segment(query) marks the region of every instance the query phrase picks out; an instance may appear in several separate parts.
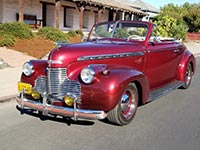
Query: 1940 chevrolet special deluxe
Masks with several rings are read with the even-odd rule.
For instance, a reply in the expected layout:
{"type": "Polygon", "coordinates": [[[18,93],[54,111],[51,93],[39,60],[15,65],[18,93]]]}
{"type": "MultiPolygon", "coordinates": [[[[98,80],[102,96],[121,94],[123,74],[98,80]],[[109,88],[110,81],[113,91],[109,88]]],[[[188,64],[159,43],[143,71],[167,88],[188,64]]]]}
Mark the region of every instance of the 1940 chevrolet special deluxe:
{"type": "Polygon", "coordinates": [[[138,105],[146,103],[159,98],[164,95],[178,88],[186,89],[190,86],[191,80],[195,70],[195,58],[186,48],[182,43],[172,39],[158,39],[156,36],[156,27],[153,23],[145,22],[121,21],[116,21],[112,22],[105,22],[94,25],[86,42],[74,44],[63,44],[51,51],[47,60],[32,60],[24,64],[20,82],[18,84],[19,95],[17,101],[21,109],[30,108],[39,112],[43,112],[43,116],[53,114],[72,118],[75,120],[79,118],[90,119],[102,119],[106,118],[111,122],[120,125],[125,125],[131,122],[136,112],[138,105]]]}

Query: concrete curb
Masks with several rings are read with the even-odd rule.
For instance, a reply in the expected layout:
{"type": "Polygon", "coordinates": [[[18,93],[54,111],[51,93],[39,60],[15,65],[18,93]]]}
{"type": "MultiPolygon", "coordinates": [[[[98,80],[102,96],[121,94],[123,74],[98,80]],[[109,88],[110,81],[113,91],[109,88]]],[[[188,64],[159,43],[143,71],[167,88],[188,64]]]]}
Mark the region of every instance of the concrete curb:
{"type": "Polygon", "coordinates": [[[18,94],[14,94],[12,95],[1,97],[0,98],[0,103],[3,103],[8,102],[14,99],[15,99],[18,94]]]}
{"type": "Polygon", "coordinates": [[[199,57],[200,55],[200,53],[198,53],[194,54],[195,57],[199,57]]]}

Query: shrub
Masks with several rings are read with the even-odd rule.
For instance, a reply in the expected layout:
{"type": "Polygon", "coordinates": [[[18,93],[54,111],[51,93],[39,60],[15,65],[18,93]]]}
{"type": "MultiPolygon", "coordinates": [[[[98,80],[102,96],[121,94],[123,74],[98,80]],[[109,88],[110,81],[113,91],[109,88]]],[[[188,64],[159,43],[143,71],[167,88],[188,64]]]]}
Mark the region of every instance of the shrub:
{"type": "Polygon", "coordinates": [[[71,30],[66,34],[70,37],[75,37],[77,35],[75,31],[71,30]]]}
{"type": "Polygon", "coordinates": [[[119,28],[119,30],[118,28],[114,34],[114,37],[117,38],[126,38],[130,35],[129,34],[125,29],[119,28]]]}
{"type": "Polygon", "coordinates": [[[3,35],[14,35],[12,36],[17,37],[23,39],[30,39],[34,37],[34,34],[29,27],[29,26],[24,23],[16,22],[12,22],[14,23],[10,23],[0,24],[0,34],[3,35]]]}
{"type": "Polygon", "coordinates": [[[85,35],[83,34],[82,30],[76,30],[76,32],[75,30],[76,34],[80,35],[81,37],[85,35]]]}
{"type": "Polygon", "coordinates": [[[111,37],[111,33],[110,33],[104,29],[104,28],[100,26],[101,27],[97,27],[95,31],[95,36],[104,37],[111,37]]]}
{"type": "Polygon", "coordinates": [[[7,34],[3,35],[0,41],[0,47],[7,46],[13,46],[15,43],[15,36],[14,36],[10,34],[7,34]]]}
{"type": "Polygon", "coordinates": [[[156,24],[158,28],[158,36],[167,37],[174,37],[178,39],[182,39],[185,40],[187,31],[188,29],[187,25],[182,21],[180,19],[180,21],[172,17],[167,16],[163,16],[159,15],[157,16],[156,16],[154,20],[154,24],[156,24]]]}
{"type": "Polygon", "coordinates": [[[64,33],[58,29],[53,27],[44,27],[39,30],[38,35],[39,35],[45,38],[46,39],[47,39],[51,40],[55,42],[60,41],[67,41],[67,37],[66,37],[65,33],[64,33]]]}
{"type": "Polygon", "coordinates": [[[178,39],[180,39],[185,40],[186,38],[187,33],[188,29],[188,26],[184,23],[186,22],[181,21],[179,22],[177,22],[177,24],[174,28],[172,32],[174,37],[178,39]]]}

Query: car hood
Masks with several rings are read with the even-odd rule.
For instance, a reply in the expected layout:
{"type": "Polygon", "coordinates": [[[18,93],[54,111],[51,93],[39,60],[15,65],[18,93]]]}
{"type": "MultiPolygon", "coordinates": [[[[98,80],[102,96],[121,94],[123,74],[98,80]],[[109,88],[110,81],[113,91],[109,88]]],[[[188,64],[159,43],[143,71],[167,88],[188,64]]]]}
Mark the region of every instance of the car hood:
{"type": "Polygon", "coordinates": [[[141,44],[129,42],[107,42],[103,41],[105,42],[88,42],[72,44],[68,44],[64,46],[54,49],[49,55],[48,61],[50,65],[50,67],[67,67],[68,64],[79,60],[84,57],[90,56],[103,55],[107,55],[125,53],[136,51],[140,51],[143,49],[141,44]]]}

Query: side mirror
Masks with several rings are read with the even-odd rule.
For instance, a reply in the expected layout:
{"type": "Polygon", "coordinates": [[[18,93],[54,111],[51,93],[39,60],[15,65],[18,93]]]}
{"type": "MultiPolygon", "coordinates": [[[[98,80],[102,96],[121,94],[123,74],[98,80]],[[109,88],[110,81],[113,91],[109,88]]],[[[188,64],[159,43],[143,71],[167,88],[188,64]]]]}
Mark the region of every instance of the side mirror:
{"type": "Polygon", "coordinates": [[[158,36],[154,36],[153,41],[155,44],[158,43],[160,43],[161,42],[159,37],[158,36]]]}
{"type": "Polygon", "coordinates": [[[154,46],[162,41],[160,39],[158,36],[152,36],[149,40],[149,44],[150,42],[152,46],[154,46]]]}

